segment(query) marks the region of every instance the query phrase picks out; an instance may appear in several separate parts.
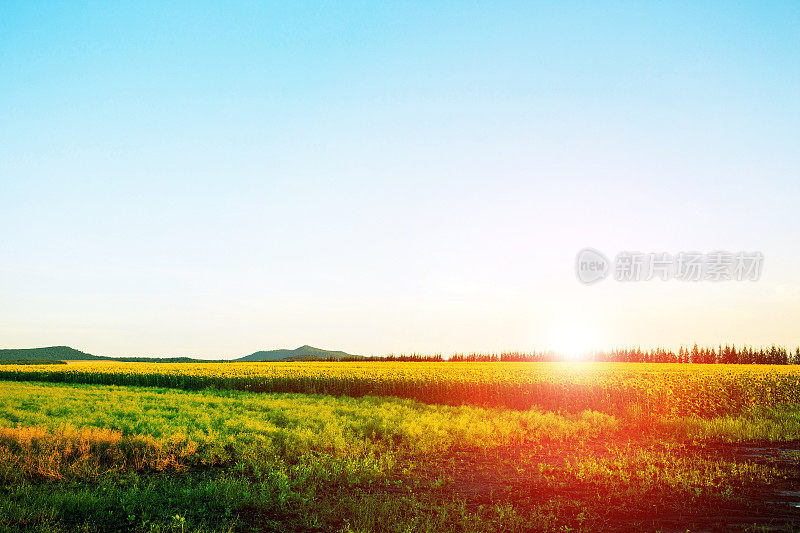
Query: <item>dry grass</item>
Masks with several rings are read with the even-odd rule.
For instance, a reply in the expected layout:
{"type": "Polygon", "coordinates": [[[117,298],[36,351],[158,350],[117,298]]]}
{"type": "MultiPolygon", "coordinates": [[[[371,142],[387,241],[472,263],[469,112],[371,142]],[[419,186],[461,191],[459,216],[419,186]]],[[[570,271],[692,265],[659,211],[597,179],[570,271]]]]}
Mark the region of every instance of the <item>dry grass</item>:
{"type": "Polygon", "coordinates": [[[175,435],[166,439],[159,439],[144,435],[124,435],[120,432],[107,429],[85,427],[80,429],[68,426],[52,432],[39,427],[0,428],[0,479],[36,478],[53,479],[92,479],[108,473],[131,470],[140,471],[180,471],[185,470],[198,450],[198,445],[183,435],[175,435]]]}

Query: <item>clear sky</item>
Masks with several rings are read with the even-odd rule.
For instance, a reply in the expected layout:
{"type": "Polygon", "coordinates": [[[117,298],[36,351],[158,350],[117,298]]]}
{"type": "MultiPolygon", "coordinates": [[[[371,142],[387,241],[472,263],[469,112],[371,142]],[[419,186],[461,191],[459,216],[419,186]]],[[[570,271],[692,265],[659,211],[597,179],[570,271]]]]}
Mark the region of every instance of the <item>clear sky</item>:
{"type": "Polygon", "coordinates": [[[384,2],[208,2],[5,2],[0,3],[0,338],[1,347],[68,345],[96,354],[231,357],[263,349],[307,344],[365,354],[521,350],[578,344],[643,346],[722,342],[800,344],[800,3],[796,2],[384,2]],[[587,245],[606,252],[762,251],[764,272],[758,282],[603,282],[585,287],[574,276],[575,254],[587,245]]]}

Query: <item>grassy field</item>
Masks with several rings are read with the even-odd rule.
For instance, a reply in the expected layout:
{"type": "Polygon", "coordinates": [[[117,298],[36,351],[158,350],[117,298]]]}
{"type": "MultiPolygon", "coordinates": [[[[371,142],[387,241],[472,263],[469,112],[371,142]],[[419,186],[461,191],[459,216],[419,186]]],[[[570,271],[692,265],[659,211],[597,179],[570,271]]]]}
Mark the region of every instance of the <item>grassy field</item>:
{"type": "Polygon", "coordinates": [[[209,364],[84,363],[65,366],[0,366],[0,494],[0,530],[61,531],[557,531],[795,530],[800,527],[800,401],[797,396],[800,368],[778,367],[631,364],[377,363],[209,364]]]}

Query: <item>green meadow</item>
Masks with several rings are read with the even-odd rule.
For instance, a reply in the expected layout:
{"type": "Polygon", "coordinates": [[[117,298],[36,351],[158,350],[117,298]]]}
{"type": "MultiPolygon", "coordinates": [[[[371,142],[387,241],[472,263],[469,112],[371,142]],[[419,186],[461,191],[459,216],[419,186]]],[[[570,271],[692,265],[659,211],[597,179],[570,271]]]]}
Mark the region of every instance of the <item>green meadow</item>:
{"type": "Polygon", "coordinates": [[[721,416],[678,415],[657,417],[633,408],[621,413],[461,404],[445,405],[395,397],[253,392],[210,388],[194,391],[171,388],[5,381],[0,389],[0,530],[18,531],[554,531],[714,529],[791,530],[800,525],[792,489],[797,490],[800,429],[800,411],[795,404],[755,405],[721,416]]]}

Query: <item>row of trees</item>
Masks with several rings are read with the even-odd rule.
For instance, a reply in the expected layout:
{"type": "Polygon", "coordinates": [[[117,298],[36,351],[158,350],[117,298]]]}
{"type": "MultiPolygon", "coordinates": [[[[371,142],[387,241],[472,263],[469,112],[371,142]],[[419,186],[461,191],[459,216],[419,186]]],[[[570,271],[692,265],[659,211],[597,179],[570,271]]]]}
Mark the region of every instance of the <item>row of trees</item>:
{"type": "MultiPolygon", "coordinates": [[[[609,351],[599,350],[588,353],[578,359],[582,360],[609,362],[689,363],[704,364],[800,364],[800,346],[793,351],[773,345],[768,348],[738,347],[729,345],[714,347],[699,347],[696,343],[692,348],[680,347],[677,352],[662,348],[646,349],[626,347],[613,349],[609,351]]],[[[449,362],[543,362],[562,361],[568,358],[554,351],[548,351],[485,353],[455,354],[446,359],[440,354],[431,355],[413,354],[394,355],[344,360],[357,361],[449,362]]]]}
{"type": "Polygon", "coordinates": [[[800,347],[795,348],[793,352],[784,347],[771,346],[766,348],[741,347],[731,346],[705,347],[699,348],[696,343],[691,349],[680,347],[677,353],[672,351],[659,348],[651,350],[624,348],[595,354],[595,360],[603,361],[684,363],[717,364],[775,364],[779,365],[794,364],[800,364],[800,347]]]}

